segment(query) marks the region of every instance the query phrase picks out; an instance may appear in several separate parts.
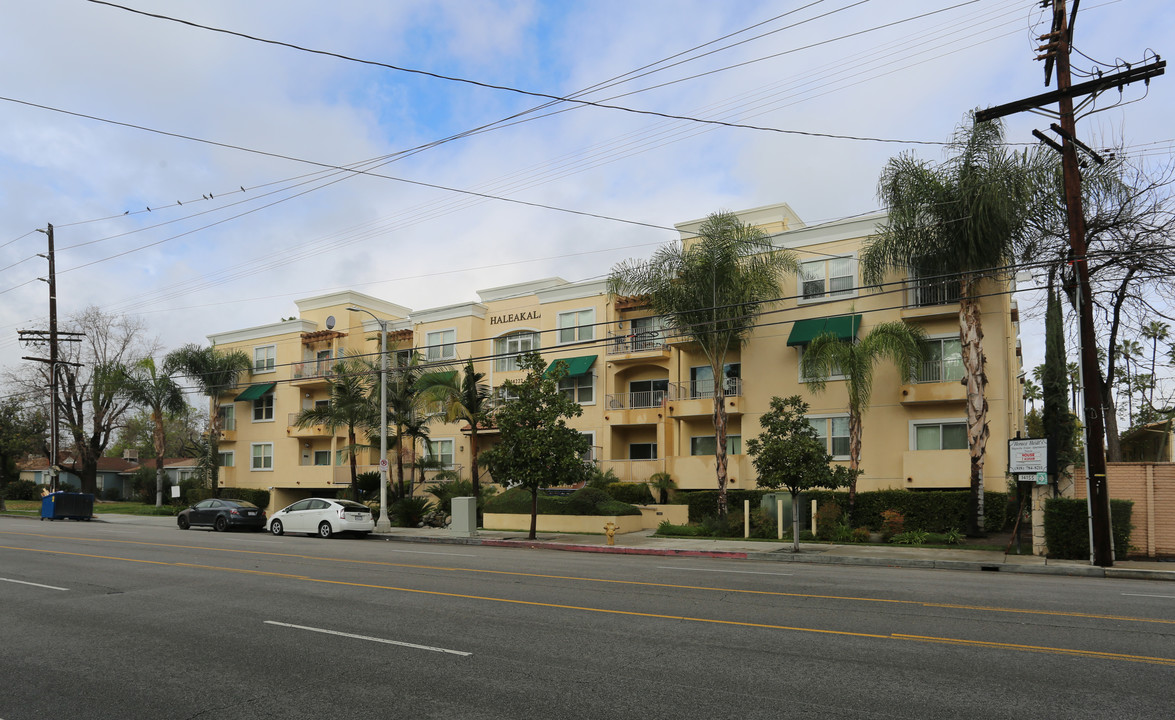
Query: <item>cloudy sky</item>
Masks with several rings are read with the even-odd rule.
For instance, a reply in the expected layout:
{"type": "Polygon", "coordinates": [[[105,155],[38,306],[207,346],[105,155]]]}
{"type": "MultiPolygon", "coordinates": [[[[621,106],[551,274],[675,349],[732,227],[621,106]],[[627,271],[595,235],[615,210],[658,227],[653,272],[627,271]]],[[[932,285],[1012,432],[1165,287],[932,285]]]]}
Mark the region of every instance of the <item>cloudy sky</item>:
{"type": "MultiPolygon", "coordinates": [[[[56,226],[59,311],[63,318],[89,305],[141,316],[165,349],[295,314],[294,299],[350,287],[415,309],[473,300],[477,289],[554,275],[575,281],[604,276],[612,265],[675,238],[671,225],[713,212],[787,202],[810,224],[876,210],[875,181],[887,158],[907,150],[939,160],[941,146],[879,140],[942,142],[970,110],[1044,92],[1042,66],[1032,58],[1047,22],[1034,0],[544,1],[204,0],[198,3],[123,0],[133,11],[82,0],[0,0],[0,367],[20,362],[16,330],[46,322],[45,236],[36,229],[56,226]],[[577,104],[414,73],[409,70],[664,114],[759,126],[767,130],[728,127],[577,104]],[[351,58],[342,59],[142,15],[150,13],[351,58]],[[805,132],[872,139],[830,139],[805,132]]],[[[1076,25],[1075,70],[1169,51],[1175,8],[1169,0],[1085,0],[1076,25]]],[[[1169,160],[1174,143],[1175,77],[1160,77],[1145,89],[1104,96],[1103,111],[1080,122],[1080,133],[1094,147],[1124,142],[1137,155],[1169,160]]],[[[1026,114],[1009,121],[1008,140],[1024,143],[1049,120],[1026,114]]],[[[1027,365],[1041,362],[1035,338],[1025,332],[1027,365]]]]}

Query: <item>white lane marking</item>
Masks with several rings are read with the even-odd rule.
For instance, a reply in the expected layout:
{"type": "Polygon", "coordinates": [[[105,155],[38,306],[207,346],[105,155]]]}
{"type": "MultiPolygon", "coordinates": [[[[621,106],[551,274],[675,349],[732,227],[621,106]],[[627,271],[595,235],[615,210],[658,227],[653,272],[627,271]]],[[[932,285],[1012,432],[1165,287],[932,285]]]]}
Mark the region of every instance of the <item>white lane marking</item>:
{"type": "Polygon", "coordinates": [[[716,569],[712,569],[672,566],[658,566],[659,569],[682,570],[688,571],[745,574],[767,575],[780,576],[792,576],[792,573],[775,573],[767,572],[745,571],[716,569]]]}
{"type": "Polygon", "coordinates": [[[68,588],[65,588],[42,584],[6,578],[0,578],[1,581],[26,585],[61,591],[68,591],[68,588]]]}
{"type": "Polygon", "coordinates": [[[374,642],[442,653],[469,657],[472,653],[455,650],[422,645],[398,641],[331,630],[327,629],[310,627],[267,620],[263,623],[272,625],[315,632],[332,635],[374,642]]]}
{"type": "Polygon", "coordinates": [[[1175,596],[1145,594],[1124,593],[1120,593],[1125,596],[1149,597],[1156,598],[1175,599],[1175,596]]]}

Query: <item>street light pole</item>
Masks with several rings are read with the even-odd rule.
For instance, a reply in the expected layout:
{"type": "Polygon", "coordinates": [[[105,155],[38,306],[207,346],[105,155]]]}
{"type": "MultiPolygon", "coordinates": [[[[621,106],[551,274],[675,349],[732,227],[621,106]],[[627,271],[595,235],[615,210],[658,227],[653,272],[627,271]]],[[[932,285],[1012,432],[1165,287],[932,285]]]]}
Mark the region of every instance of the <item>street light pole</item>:
{"type": "Polygon", "coordinates": [[[380,516],[375,525],[375,532],[385,533],[390,531],[391,527],[388,510],[387,496],[388,490],[387,429],[387,403],[386,399],[387,365],[387,321],[379,318],[369,311],[356,307],[347,307],[349,311],[367,313],[376,321],[380,328],[380,406],[381,412],[380,435],[380,516]]]}

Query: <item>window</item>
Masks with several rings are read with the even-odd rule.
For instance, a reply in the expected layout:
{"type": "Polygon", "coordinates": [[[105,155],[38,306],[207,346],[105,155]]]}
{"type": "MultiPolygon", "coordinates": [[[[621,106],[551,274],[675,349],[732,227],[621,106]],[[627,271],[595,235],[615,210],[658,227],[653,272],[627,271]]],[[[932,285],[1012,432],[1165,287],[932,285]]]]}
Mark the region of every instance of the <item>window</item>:
{"type": "Polygon", "coordinates": [[[594,404],[594,377],[590,372],[576,377],[569,377],[561,379],[558,384],[559,391],[568,398],[580,404],[594,404]]]}
{"type": "Polygon", "coordinates": [[[253,401],[253,422],[259,422],[274,421],[274,394],[268,393],[253,401]]]}
{"type": "Polygon", "coordinates": [[[218,465],[221,467],[234,467],[235,465],[234,451],[223,451],[218,453],[218,465]]]}
{"type": "MultiPolygon", "coordinates": [[[[715,436],[695,436],[691,438],[691,456],[716,455],[716,440],[715,436]]],[[[727,435],[727,455],[733,455],[741,454],[741,435],[727,435]]]]}
{"type": "Polygon", "coordinates": [[[274,372],[276,365],[276,345],[256,346],[253,351],[253,373],[274,372]]]}
{"type": "Polygon", "coordinates": [[[930,339],[923,344],[924,359],[920,366],[915,369],[915,380],[920,383],[939,382],[958,382],[964,374],[961,352],[961,341],[957,337],[930,339]]]}
{"type": "Polygon", "coordinates": [[[913,424],[913,442],[915,450],[933,450],[968,449],[966,422],[934,421],[913,424]]]}
{"type": "Polygon", "coordinates": [[[452,359],[456,358],[456,331],[452,329],[426,333],[426,357],[429,361],[452,359]]]}
{"type": "Polygon", "coordinates": [[[236,429],[235,422],[235,406],[230,404],[221,406],[218,411],[218,416],[220,420],[220,426],[222,431],[230,431],[236,429]]]}
{"type": "Polygon", "coordinates": [[[632,341],[632,350],[637,351],[658,348],[664,345],[663,333],[664,325],[660,316],[650,316],[641,318],[636,318],[631,321],[632,341]]]}
{"type": "Polygon", "coordinates": [[[832,417],[808,417],[809,422],[826,448],[827,452],[836,460],[848,459],[850,454],[849,443],[849,416],[834,416],[832,417]]]}
{"type": "Polygon", "coordinates": [[[313,456],[313,464],[316,466],[327,466],[331,465],[331,451],[327,450],[323,451],[314,451],[313,456]]]}
{"type": "MultiPolygon", "coordinates": [[[[803,355],[806,351],[807,345],[798,346],[798,357],[800,382],[805,383],[813,380],[804,375],[803,359],[803,355]]],[[[836,380],[844,380],[845,376],[837,363],[833,362],[829,369],[831,374],[827,377],[823,378],[825,381],[836,380]]]]}
{"type": "Polygon", "coordinates": [[[668,379],[657,379],[655,380],[633,381],[629,382],[629,407],[636,408],[647,408],[660,406],[668,390],[668,379]]]}
{"type": "Polygon", "coordinates": [[[409,349],[389,351],[390,356],[389,363],[390,367],[396,368],[401,367],[407,367],[410,363],[413,351],[409,349]]]}
{"type": "Polygon", "coordinates": [[[594,325],[595,319],[594,308],[576,311],[559,313],[557,317],[558,331],[558,340],[559,344],[581,341],[589,341],[594,340],[594,325]]]}
{"type": "Polygon", "coordinates": [[[495,371],[515,371],[519,369],[518,356],[523,353],[538,350],[540,346],[538,333],[527,331],[522,331],[498,337],[494,341],[495,371]]]}
{"type": "Polygon", "coordinates": [[[657,443],[653,442],[647,442],[643,443],[629,443],[629,460],[644,460],[657,459],[657,443]]]}
{"type": "Polygon", "coordinates": [[[804,300],[812,300],[850,296],[854,294],[855,286],[855,257],[841,257],[828,259],[803,262],[800,267],[800,275],[801,295],[804,300]]]}
{"type": "Polygon", "coordinates": [[[450,439],[427,440],[427,453],[428,457],[439,462],[441,466],[447,469],[452,468],[454,464],[454,441],[450,439]]]}
{"type": "Polygon", "coordinates": [[[588,449],[581,455],[581,459],[586,463],[595,462],[597,449],[594,442],[595,435],[595,431],[587,431],[579,433],[588,438],[589,442],[588,449]]]}
{"type": "MultiPolygon", "coordinates": [[[[712,369],[709,365],[693,367],[690,371],[690,399],[714,398],[715,386],[712,369]]],[[[725,372],[724,395],[741,395],[741,363],[730,363],[725,365],[725,372]]]]}
{"type": "Polygon", "coordinates": [[[273,469],[273,443],[254,443],[251,447],[252,451],[251,470],[258,471],[262,470],[269,471],[273,469]]]}
{"type": "Polygon", "coordinates": [[[515,388],[504,384],[493,389],[493,394],[495,398],[501,401],[510,401],[518,399],[519,396],[514,392],[515,388]]]}

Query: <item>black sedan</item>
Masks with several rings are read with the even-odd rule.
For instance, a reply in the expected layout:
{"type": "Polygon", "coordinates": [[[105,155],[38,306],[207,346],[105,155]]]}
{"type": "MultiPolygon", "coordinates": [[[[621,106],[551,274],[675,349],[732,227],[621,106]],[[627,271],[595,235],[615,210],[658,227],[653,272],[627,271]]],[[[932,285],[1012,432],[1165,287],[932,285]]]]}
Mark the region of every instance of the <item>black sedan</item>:
{"type": "Polygon", "coordinates": [[[180,529],[186,530],[194,526],[202,526],[211,527],[218,531],[225,531],[231,528],[246,528],[254,530],[264,530],[266,526],[266,518],[264,510],[247,501],[233,499],[214,498],[201,501],[183,510],[178,514],[177,523],[180,529]]]}

